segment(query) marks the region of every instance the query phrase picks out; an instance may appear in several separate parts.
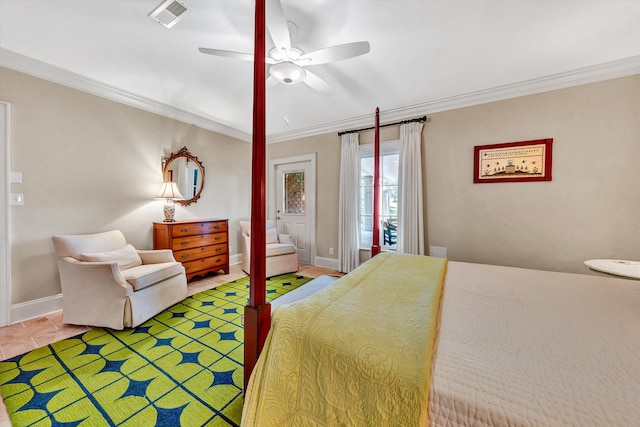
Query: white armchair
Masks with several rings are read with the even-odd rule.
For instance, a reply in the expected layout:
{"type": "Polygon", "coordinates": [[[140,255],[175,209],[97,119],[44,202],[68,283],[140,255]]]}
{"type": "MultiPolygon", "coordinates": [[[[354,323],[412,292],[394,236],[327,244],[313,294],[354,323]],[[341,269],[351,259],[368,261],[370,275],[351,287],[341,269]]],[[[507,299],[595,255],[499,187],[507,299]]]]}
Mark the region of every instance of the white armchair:
{"type": "MultiPolygon", "coordinates": [[[[267,219],[266,224],[266,277],[299,271],[298,258],[296,247],[290,236],[285,234],[278,234],[273,221],[267,219]]],[[[250,275],[250,270],[251,228],[250,221],[240,221],[241,232],[243,237],[242,258],[243,270],[250,275]]]]}
{"type": "Polygon", "coordinates": [[[94,234],[76,235],[57,235],[52,238],[58,262],[63,298],[63,323],[96,326],[117,329],[137,326],[172,305],[187,297],[187,286],[186,275],[181,263],[175,261],[171,250],[137,250],[126,242],[124,235],[117,230],[94,234]]]}

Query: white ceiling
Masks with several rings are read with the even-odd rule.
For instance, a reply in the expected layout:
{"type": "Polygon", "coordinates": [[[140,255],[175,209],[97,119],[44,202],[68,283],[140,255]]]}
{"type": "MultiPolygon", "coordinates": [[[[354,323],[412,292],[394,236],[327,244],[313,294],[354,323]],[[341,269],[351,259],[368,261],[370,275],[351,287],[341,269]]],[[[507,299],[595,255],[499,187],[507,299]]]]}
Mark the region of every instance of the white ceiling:
{"type": "MultiPolygon", "coordinates": [[[[267,88],[267,132],[271,141],[371,124],[375,107],[379,105],[383,122],[459,106],[640,72],[640,0],[502,0],[281,0],[285,16],[299,27],[291,44],[307,52],[334,45],[365,40],[370,42],[371,53],[335,63],[308,67],[336,90],[332,96],[321,95],[304,84],[267,88]]],[[[172,29],[165,28],[147,16],[162,0],[0,0],[0,64],[72,86],[85,87],[91,91],[249,141],[252,123],[252,63],[200,54],[198,46],[253,53],[253,0],[182,0],[191,8],[172,29]]]]}

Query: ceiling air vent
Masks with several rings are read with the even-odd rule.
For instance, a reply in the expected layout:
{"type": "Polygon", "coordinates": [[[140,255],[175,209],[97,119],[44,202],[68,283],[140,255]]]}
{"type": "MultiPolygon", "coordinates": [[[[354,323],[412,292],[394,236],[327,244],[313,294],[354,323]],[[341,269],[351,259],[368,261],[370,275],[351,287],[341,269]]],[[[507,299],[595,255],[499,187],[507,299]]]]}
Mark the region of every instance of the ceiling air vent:
{"type": "Polygon", "coordinates": [[[166,0],[151,12],[147,15],[169,29],[179,21],[184,13],[188,11],[188,7],[182,2],[175,0],[166,0]]]}

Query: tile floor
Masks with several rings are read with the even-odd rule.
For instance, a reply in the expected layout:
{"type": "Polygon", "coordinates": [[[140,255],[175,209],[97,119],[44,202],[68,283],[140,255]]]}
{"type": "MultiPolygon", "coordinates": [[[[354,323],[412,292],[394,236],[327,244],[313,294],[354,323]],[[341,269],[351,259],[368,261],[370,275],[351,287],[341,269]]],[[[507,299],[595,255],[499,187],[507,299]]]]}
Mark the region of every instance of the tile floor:
{"type": "MultiPolygon", "coordinates": [[[[0,361],[69,337],[88,331],[90,327],[65,324],[62,321],[62,310],[37,318],[0,328],[0,361]]],[[[191,295],[246,276],[239,265],[231,266],[229,275],[217,275],[193,282],[188,284],[188,294],[191,295]]],[[[298,274],[313,278],[323,275],[341,275],[339,271],[306,265],[301,265],[298,274]]],[[[0,427],[8,427],[12,426],[3,401],[0,399],[0,427]]]]}

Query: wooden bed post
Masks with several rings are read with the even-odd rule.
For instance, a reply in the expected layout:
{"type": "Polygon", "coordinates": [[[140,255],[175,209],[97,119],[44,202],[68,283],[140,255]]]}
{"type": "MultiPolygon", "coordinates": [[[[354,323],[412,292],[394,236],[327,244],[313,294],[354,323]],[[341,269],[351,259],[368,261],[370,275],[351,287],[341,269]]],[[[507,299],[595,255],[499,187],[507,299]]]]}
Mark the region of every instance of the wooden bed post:
{"type": "Polygon", "coordinates": [[[380,237],[380,160],[379,126],[379,109],[377,106],[375,116],[375,127],[374,150],[374,185],[373,192],[374,190],[373,199],[373,235],[371,251],[371,256],[373,257],[381,252],[379,241],[380,237]]]}
{"type": "Polygon", "coordinates": [[[252,159],[251,223],[250,280],[250,295],[249,302],[244,311],[244,389],[246,390],[250,376],[254,368],[270,327],[270,304],[266,302],[266,216],[265,212],[266,148],[266,85],[265,75],[266,33],[265,0],[256,0],[255,9],[254,58],[254,71],[252,159]]]}

